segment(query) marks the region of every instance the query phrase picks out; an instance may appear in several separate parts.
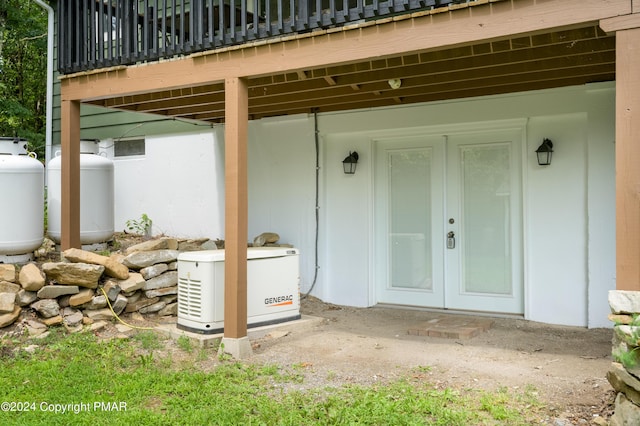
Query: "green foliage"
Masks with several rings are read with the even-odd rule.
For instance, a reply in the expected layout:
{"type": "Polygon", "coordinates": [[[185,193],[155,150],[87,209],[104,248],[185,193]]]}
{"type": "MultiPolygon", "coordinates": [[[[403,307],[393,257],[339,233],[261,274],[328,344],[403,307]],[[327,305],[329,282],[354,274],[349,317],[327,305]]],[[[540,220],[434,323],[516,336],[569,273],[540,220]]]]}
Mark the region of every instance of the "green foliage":
{"type": "Polygon", "coordinates": [[[31,0],[3,0],[0,4],[0,136],[19,137],[29,140],[28,149],[36,153],[39,159],[44,160],[46,110],[45,106],[46,100],[47,19],[46,12],[31,0]]]}
{"type": "Polygon", "coordinates": [[[145,212],[144,212],[138,220],[132,219],[126,221],[126,228],[128,232],[146,236],[150,236],[152,221],[145,212]]]}
{"type": "Polygon", "coordinates": [[[489,394],[490,393],[484,393],[480,399],[481,408],[491,414],[494,419],[505,421],[511,421],[518,418],[519,414],[517,409],[509,406],[509,402],[510,396],[506,388],[502,388],[498,392],[489,394]]]}
{"type": "Polygon", "coordinates": [[[432,371],[432,367],[430,366],[425,366],[419,365],[414,368],[415,371],[419,373],[428,373],[432,371]]]}
{"type": "Polygon", "coordinates": [[[623,347],[619,347],[612,351],[613,358],[616,362],[620,363],[627,369],[632,369],[636,367],[640,364],[640,355],[638,349],[640,349],[639,347],[628,348],[626,345],[623,347]]]}
{"type": "Polygon", "coordinates": [[[149,350],[159,349],[163,346],[158,336],[155,332],[151,331],[143,331],[136,333],[133,337],[136,341],[140,342],[142,349],[149,350]]]}
{"type": "Polygon", "coordinates": [[[232,356],[224,350],[225,348],[224,343],[220,342],[217,349],[218,359],[221,363],[222,362],[228,361],[232,359],[232,356]]]}
{"type": "Polygon", "coordinates": [[[109,245],[112,251],[116,251],[120,250],[122,246],[122,242],[117,239],[117,235],[114,235],[109,245]]]}
{"type": "Polygon", "coordinates": [[[623,324],[616,324],[615,331],[625,342],[612,351],[612,355],[615,361],[621,363],[625,368],[630,369],[637,367],[640,363],[640,346],[637,345],[640,343],[640,316],[637,314],[633,314],[631,323],[627,325],[629,332],[626,334],[620,331],[623,324]]]}
{"type": "Polygon", "coordinates": [[[200,348],[200,349],[197,353],[196,357],[196,361],[200,362],[208,360],[209,356],[209,355],[208,351],[204,348],[200,348]]]}
{"type": "Polygon", "coordinates": [[[184,336],[180,336],[177,340],[177,345],[184,351],[190,353],[194,350],[193,349],[191,341],[187,336],[183,335],[184,336]]]}
{"type": "Polygon", "coordinates": [[[152,366],[154,362],[153,352],[151,352],[147,354],[140,354],[139,357],[139,362],[141,366],[147,368],[152,366]]]}

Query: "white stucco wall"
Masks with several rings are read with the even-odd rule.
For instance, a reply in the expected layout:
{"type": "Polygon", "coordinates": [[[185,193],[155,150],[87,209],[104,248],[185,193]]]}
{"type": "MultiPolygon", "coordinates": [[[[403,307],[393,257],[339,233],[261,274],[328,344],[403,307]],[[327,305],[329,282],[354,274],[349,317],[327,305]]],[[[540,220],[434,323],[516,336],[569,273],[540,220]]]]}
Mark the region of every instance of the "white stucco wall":
{"type": "Polygon", "coordinates": [[[526,209],[527,213],[526,243],[528,255],[526,301],[527,316],[538,321],[574,325],[586,325],[587,311],[587,201],[586,162],[587,154],[586,131],[586,113],[532,117],[528,124],[528,152],[532,153],[529,157],[527,167],[526,209]],[[545,167],[538,167],[534,151],[545,136],[555,141],[552,165],[545,167]]]}
{"type": "Polygon", "coordinates": [[[129,157],[111,157],[114,161],[115,197],[115,230],[124,230],[127,220],[138,220],[144,212],[153,222],[152,235],[163,234],[178,237],[195,237],[222,238],[224,229],[224,145],[219,139],[220,130],[212,129],[204,132],[170,135],[150,136],[145,139],[145,155],[129,157]]]}
{"type": "MultiPolygon", "coordinates": [[[[606,292],[615,287],[614,84],[604,83],[594,85],[382,109],[331,113],[318,115],[320,151],[318,279],[312,293],[328,302],[354,306],[369,306],[376,303],[374,283],[375,258],[374,251],[373,165],[372,140],[376,135],[425,131],[434,126],[455,130],[462,123],[481,123],[518,119],[525,123],[527,139],[523,162],[524,267],[525,315],[527,319],[558,324],[596,327],[609,326],[606,292]],[[555,153],[551,167],[537,166],[534,151],[545,137],[553,140],[555,153]],[[354,149],[360,156],[357,173],[349,176],[342,173],[342,159],[354,149]]],[[[216,131],[148,138],[145,158],[116,161],[116,227],[123,226],[125,221],[146,212],[154,221],[154,231],[177,236],[224,237],[224,163],[221,127],[216,131]]],[[[279,120],[271,119],[251,122],[249,130],[249,239],[265,231],[279,232],[282,242],[292,243],[301,250],[301,290],[306,293],[312,285],[315,269],[315,136],[313,115],[300,115],[279,120]]]]}
{"type": "Polygon", "coordinates": [[[316,169],[315,148],[315,136],[313,118],[306,115],[298,115],[279,120],[275,119],[259,120],[250,123],[248,142],[249,219],[248,234],[250,242],[263,232],[274,232],[279,234],[281,243],[291,244],[300,249],[301,287],[302,291],[307,291],[313,283],[315,267],[314,247],[315,243],[315,173],[316,169]]]}
{"type": "MultiPolygon", "coordinates": [[[[318,296],[332,303],[355,306],[369,306],[375,303],[373,289],[373,241],[372,154],[369,140],[364,132],[357,133],[323,134],[324,145],[323,190],[321,209],[322,216],[323,242],[320,258],[321,262],[322,292],[318,296]],[[359,155],[356,173],[352,175],[344,175],[342,162],[350,151],[356,151],[359,155]]],[[[322,129],[331,128],[326,123],[326,116],[319,120],[322,129]]]]}
{"type": "Polygon", "coordinates": [[[608,290],[616,288],[615,273],[616,267],[615,206],[615,97],[611,87],[595,85],[587,91],[588,124],[587,131],[587,185],[588,239],[587,243],[588,259],[588,327],[610,327],[613,325],[605,318],[610,312],[609,305],[602,302],[608,298],[608,290]]]}
{"type": "Polygon", "coordinates": [[[531,320],[559,324],[608,328],[606,291],[615,287],[615,238],[613,138],[614,131],[613,86],[608,83],[588,86],[437,103],[392,109],[329,114],[321,116],[320,127],[324,143],[324,193],[323,218],[327,231],[321,265],[322,285],[318,295],[329,302],[365,306],[375,300],[371,275],[373,258],[370,251],[372,214],[371,203],[371,148],[368,141],[378,133],[388,134],[413,127],[448,126],[454,131],[459,123],[523,118],[528,120],[526,157],[523,166],[524,249],[525,317],[531,320]],[[552,166],[538,167],[534,152],[544,137],[553,139],[555,152],[552,166]],[[351,150],[357,150],[361,158],[356,176],[344,176],[339,171],[340,161],[351,150]],[[347,235],[348,224],[354,224],[347,235]]]}

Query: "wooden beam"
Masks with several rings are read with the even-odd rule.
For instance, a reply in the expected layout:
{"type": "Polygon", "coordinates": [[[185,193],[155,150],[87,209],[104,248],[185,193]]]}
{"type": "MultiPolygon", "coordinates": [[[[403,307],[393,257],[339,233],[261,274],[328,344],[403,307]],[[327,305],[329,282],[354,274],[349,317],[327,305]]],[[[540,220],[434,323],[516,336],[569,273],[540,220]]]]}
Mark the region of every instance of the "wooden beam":
{"type": "Polygon", "coordinates": [[[328,76],[324,76],[324,80],[331,86],[335,86],[337,83],[334,77],[330,76],[326,75],[328,76]]]}
{"type": "Polygon", "coordinates": [[[225,83],[225,199],[225,260],[224,337],[228,338],[237,339],[247,336],[247,253],[248,219],[247,162],[248,106],[248,87],[247,80],[242,78],[226,78],[225,83]]]}
{"type": "MultiPolygon", "coordinates": [[[[133,105],[137,106],[140,105],[144,107],[141,109],[146,109],[145,105],[154,104],[171,99],[189,99],[199,95],[214,96],[218,96],[222,99],[224,95],[224,84],[217,84],[213,85],[197,86],[191,88],[191,93],[186,94],[182,92],[178,94],[173,90],[168,90],[136,95],[132,95],[96,101],[92,104],[104,107],[114,107],[118,108],[133,105]]],[[[153,107],[149,109],[155,109],[153,107]]]]}
{"type": "Polygon", "coordinates": [[[160,111],[172,114],[174,109],[178,109],[186,107],[194,107],[202,105],[208,105],[212,103],[220,102],[220,103],[224,102],[224,93],[214,93],[216,94],[196,95],[190,97],[172,98],[167,98],[160,101],[149,102],[137,105],[136,107],[136,111],[154,113],[152,112],[160,111]]]}
{"type": "Polygon", "coordinates": [[[618,290],[629,290],[640,291],[640,128],[640,80],[637,75],[640,68],[640,29],[636,28],[616,32],[617,55],[616,70],[616,286],[618,290]]]}
{"type": "Polygon", "coordinates": [[[604,32],[610,33],[618,31],[623,29],[627,29],[640,28],[640,13],[635,13],[635,14],[620,16],[612,18],[605,19],[600,21],[600,26],[604,32]]]}
{"type": "Polygon", "coordinates": [[[62,149],[61,166],[61,249],[76,248],[81,248],[80,233],[80,101],[61,100],[61,145],[62,149]]]}

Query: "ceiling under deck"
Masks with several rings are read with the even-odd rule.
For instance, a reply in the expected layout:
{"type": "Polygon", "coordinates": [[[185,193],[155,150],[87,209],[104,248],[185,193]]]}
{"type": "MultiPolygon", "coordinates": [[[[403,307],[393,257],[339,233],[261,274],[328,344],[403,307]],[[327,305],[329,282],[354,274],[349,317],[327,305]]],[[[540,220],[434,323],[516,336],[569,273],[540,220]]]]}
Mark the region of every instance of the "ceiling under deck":
{"type": "MultiPolygon", "coordinates": [[[[432,51],[330,67],[304,70],[249,79],[249,115],[250,119],[302,113],[335,111],[396,105],[542,89],[615,80],[615,37],[604,33],[596,26],[581,28],[494,41],[444,50],[432,51]],[[390,87],[389,79],[401,79],[401,86],[395,90],[390,87]]],[[[224,121],[224,83],[215,83],[193,87],[98,100],[90,103],[100,106],[216,123],[224,121]]]]}

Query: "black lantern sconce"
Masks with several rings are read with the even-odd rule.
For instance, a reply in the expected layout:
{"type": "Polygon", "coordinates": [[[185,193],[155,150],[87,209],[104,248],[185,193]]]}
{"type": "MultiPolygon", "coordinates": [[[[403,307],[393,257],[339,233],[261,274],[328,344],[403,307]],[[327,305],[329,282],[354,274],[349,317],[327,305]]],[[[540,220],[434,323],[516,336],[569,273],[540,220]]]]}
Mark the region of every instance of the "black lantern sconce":
{"type": "Polygon", "coordinates": [[[545,138],[541,144],[536,151],[537,157],[538,165],[550,165],[552,157],[553,149],[553,144],[551,140],[545,138]]]}
{"type": "Polygon", "coordinates": [[[357,164],[359,157],[358,153],[354,151],[355,152],[349,152],[349,155],[342,161],[343,165],[344,173],[347,174],[355,174],[357,164]]]}

